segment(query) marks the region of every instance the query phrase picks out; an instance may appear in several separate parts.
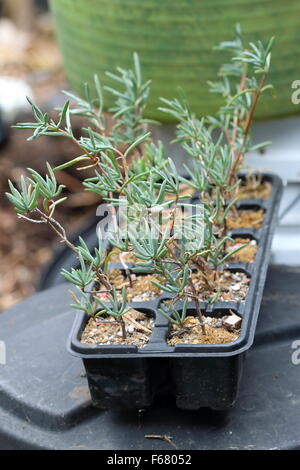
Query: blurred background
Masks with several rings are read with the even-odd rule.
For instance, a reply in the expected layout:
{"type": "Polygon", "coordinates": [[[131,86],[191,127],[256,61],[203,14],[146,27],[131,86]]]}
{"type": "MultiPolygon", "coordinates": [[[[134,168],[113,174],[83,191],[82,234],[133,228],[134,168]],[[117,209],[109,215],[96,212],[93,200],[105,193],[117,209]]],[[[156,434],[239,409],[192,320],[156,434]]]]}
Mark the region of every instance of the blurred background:
{"type": "MultiPolygon", "coordinates": [[[[44,170],[45,161],[54,162],[62,161],[74,151],[72,144],[61,139],[49,138],[39,139],[33,143],[26,141],[26,132],[11,129],[10,125],[18,121],[31,121],[32,117],[25,95],[33,97],[36,102],[45,109],[51,109],[61,101],[60,90],[67,87],[60,54],[53,32],[53,22],[45,1],[21,0],[1,0],[0,34],[0,107],[1,117],[0,140],[0,185],[1,189],[0,208],[0,311],[32,294],[38,286],[42,268],[51,260],[54,237],[46,227],[33,226],[29,223],[20,223],[3,193],[7,190],[7,179],[17,182],[24,171],[28,166],[44,170]]],[[[95,199],[89,200],[79,197],[82,188],[76,174],[72,175],[72,172],[62,172],[59,176],[60,180],[74,196],[68,205],[61,209],[59,216],[71,234],[80,229],[95,212],[95,199]]]]}
{"type": "MultiPolygon", "coordinates": [[[[166,117],[156,111],[160,96],[173,97],[179,84],[185,89],[193,108],[198,115],[214,112],[218,108],[217,96],[208,94],[206,81],[214,79],[223,57],[211,50],[213,46],[223,40],[231,40],[235,23],[240,23],[246,40],[267,39],[271,36],[276,36],[272,62],[272,81],[276,89],[259,106],[253,133],[256,141],[272,140],[274,144],[263,153],[253,153],[248,160],[252,167],[278,173],[286,184],[284,197],[282,202],[280,224],[273,243],[273,263],[281,264],[300,265],[300,106],[292,103],[292,83],[300,78],[300,0],[252,0],[250,8],[248,0],[143,0],[49,0],[49,6],[46,0],[0,0],[0,278],[0,310],[5,309],[33,293],[37,289],[58,281],[60,263],[67,255],[61,252],[57,255],[57,244],[48,228],[19,221],[3,194],[7,189],[7,179],[17,182],[27,166],[42,170],[46,160],[53,164],[63,161],[73,153],[72,144],[59,139],[45,137],[34,142],[26,142],[26,132],[15,130],[10,127],[14,122],[31,120],[25,96],[29,95],[46,111],[62,103],[63,98],[59,90],[70,88],[80,93],[83,81],[90,81],[96,72],[104,82],[103,71],[112,70],[117,66],[130,67],[134,50],[140,54],[144,75],[153,80],[149,116],[160,120],[166,117]]],[[[59,218],[69,233],[78,233],[93,224],[97,202],[93,193],[83,193],[78,173],[67,170],[59,173],[59,182],[65,184],[71,196],[67,205],[59,206],[59,218]]],[[[164,141],[179,166],[185,158],[179,148],[167,145],[173,137],[174,127],[172,123],[166,122],[154,131],[156,136],[164,141]]],[[[75,125],[79,129],[81,123],[78,119],[75,125]]]]}

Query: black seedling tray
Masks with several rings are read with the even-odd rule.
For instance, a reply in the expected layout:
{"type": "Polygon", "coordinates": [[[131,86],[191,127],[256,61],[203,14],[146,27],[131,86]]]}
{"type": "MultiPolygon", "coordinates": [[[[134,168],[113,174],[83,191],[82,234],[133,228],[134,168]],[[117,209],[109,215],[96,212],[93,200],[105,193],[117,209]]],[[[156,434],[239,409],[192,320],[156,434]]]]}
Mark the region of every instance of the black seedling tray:
{"type": "MultiPolygon", "coordinates": [[[[101,409],[114,408],[144,408],[150,406],[155,395],[161,393],[174,393],[178,408],[195,410],[204,407],[220,410],[225,410],[232,406],[236,400],[246,351],[250,348],[253,342],[271,251],[271,242],[277,221],[277,217],[282,191],[282,183],[280,178],[271,174],[263,174],[263,180],[272,183],[272,191],[269,200],[255,199],[240,200],[237,204],[238,209],[259,208],[264,210],[265,215],[262,227],[258,229],[235,229],[229,234],[233,237],[250,238],[256,239],[258,248],[254,263],[227,263],[225,268],[236,272],[241,271],[246,272],[250,279],[249,288],[245,301],[235,302],[217,302],[213,304],[201,303],[203,314],[212,317],[222,317],[233,311],[243,319],[239,338],[234,342],[222,344],[181,344],[174,347],[168,346],[166,340],[169,330],[169,322],[156,311],[162,302],[171,298],[165,294],[151,301],[130,303],[132,307],[155,317],[155,325],[148,344],[140,349],[133,345],[114,345],[90,346],[81,343],[80,339],[89,317],[83,313],[77,314],[68,343],[68,349],[74,355],[82,359],[85,366],[93,404],[101,409]]],[[[191,302],[188,307],[193,315],[195,305],[191,302]]],[[[122,268],[118,263],[113,267],[122,268]]],[[[179,310],[182,305],[178,303],[179,310]]]]}

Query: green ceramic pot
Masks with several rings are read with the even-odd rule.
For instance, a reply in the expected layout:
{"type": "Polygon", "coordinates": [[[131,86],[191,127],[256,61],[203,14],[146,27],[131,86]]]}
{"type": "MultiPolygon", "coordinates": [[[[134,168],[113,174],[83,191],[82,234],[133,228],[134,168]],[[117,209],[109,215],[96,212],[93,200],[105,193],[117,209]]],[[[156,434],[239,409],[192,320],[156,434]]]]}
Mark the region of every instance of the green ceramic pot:
{"type": "Polygon", "coordinates": [[[104,72],[108,70],[112,71],[118,66],[128,69],[132,64],[132,54],[135,50],[140,54],[144,77],[152,79],[151,103],[148,109],[148,117],[166,119],[164,115],[157,111],[160,95],[170,99],[175,95],[178,86],[182,86],[185,90],[194,110],[200,115],[214,112],[219,104],[218,97],[208,93],[207,80],[214,80],[219,66],[224,60],[221,54],[212,51],[212,47],[221,41],[232,38],[235,23],[241,24],[246,40],[260,39],[265,40],[274,35],[276,39],[273,52],[272,73],[271,79],[275,86],[275,93],[263,100],[257,114],[261,119],[298,113],[298,107],[291,103],[291,84],[293,80],[300,79],[300,4],[299,0],[120,0],[50,0],[56,23],[57,30],[68,78],[71,86],[80,93],[83,82],[90,81],[94,73],[98,73],[102,81],[105,82],[104,72]]]}

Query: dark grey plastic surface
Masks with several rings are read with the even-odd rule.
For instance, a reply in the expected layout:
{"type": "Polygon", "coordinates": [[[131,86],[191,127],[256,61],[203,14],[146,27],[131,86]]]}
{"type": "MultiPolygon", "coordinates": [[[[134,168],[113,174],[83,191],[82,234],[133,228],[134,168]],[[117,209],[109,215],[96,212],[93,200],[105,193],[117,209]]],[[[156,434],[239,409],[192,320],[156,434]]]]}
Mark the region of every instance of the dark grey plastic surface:
{"type": "Polygon", "coordinates": [[[100,411],[92,407],[86,378],[82,376],[83,368],[81,360],[70,355],[65,348],[65,340],[70,330],[75,314],[68,308],[69,301],[65,285],[45,291],[0,315],[0,340],[6,342],[7,366],[0,365],[0,449],[49,449],[174,450],[169,444],[162,441],[144,439],[145,434],[170,434],[179,449],[300,449],[300,365],[293,365],[292,358],[294,341],[300,340],[300,268],[280,267],[276,266],[269,269],[257,330],[255,343],[249,352],[244,365],[244,373],[239,398],[234,408],[227,413],[214,412],[206,409],[191,412],[176,409],[173,398],[168,396],[157,398],[154,404],[144,412],[130,411],[100,411]]]}

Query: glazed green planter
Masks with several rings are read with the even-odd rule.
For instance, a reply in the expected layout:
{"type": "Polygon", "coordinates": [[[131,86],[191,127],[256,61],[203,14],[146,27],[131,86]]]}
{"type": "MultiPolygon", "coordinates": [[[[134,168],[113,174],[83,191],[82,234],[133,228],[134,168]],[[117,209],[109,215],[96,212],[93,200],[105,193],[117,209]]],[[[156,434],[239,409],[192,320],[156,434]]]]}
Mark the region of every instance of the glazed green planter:
{"type": "Polygon", "coordinates": [[[94,73],[98,73],[103,83],[107,83],[103,73],[107,70],[113,71],[117,66],[128,68],[132,66],[132,54],[135,50],[140,54],[144,77],[152,79],[151,100],[147,115],[161,120],[167,118],[157,110],[160,95],[169,98],[175,96],[178,85],[183,87],[197,115],[214,112],[219,104],[218,97],[208,92],[206,80],[214,80],[220,64],[225,58],[220,53],[212,52],[212,47],[221,41],[231,39],[235,23],[241,24],[246,40],[260,39],[265,40],[274,35],[276,39],[273,52],[272,73],[271,79],[275,86],[275,92],[263,100],[256,116],[263,118],[268,118],[298,113],[298,107],[291,103],[291,84],[293,80],[300,79],[300,0],[50,0],[55,19],[59,42],[62,50],[66,71],[71,87],[80,93],[83,82],[90,81],[94,73]]]}

